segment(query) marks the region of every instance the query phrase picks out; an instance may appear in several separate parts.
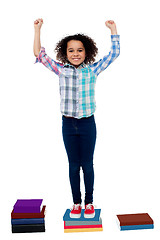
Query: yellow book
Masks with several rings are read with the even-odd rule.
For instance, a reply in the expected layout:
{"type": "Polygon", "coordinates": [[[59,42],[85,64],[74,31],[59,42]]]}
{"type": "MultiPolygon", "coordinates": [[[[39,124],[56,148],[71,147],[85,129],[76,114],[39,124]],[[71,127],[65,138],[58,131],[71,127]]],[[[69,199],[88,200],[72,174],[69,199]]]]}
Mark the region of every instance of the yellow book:
{"type": "Polygon", "coordinates": [[[92,232],[103,231],[103,228],[80,228],[76,229],[64,229],[64,233],[68,233],[81,232],[92,232]]]}

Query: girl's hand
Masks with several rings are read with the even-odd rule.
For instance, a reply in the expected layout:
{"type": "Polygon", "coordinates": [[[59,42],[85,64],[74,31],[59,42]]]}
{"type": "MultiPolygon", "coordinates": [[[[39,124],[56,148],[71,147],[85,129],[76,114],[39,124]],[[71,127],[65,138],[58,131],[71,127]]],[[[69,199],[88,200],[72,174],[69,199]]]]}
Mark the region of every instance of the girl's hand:
{"type": "Polygon", "coordinates": [[[117,31],[115,22],[111,20],[109,20],[105,22],[105,25],[111,30],[111,34],[114,34],[112,35],[117,34],[117,31]]]}
{"type": "Polygon", "coordinates": [[[36,31],[37,29],[40,30],[43,23],[43,19],[41,18],[42,19],[38,19],[34,21],[34,27],[36,31]]]}

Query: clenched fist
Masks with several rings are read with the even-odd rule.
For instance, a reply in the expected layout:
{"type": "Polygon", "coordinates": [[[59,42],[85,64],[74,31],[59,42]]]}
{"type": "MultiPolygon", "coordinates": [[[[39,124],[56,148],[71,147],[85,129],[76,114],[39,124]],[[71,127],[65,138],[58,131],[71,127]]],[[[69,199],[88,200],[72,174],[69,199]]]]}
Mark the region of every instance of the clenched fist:
{"type": "Polygon", "coordinates": [[[43,25],[43,19],[41,18],[42,19],[38,19],[34,21],[34,25],[35,31],[37,29],[41,29],[42,23],[43,25]]]}
{"type": "Polygon", "coordinates": [[[111,30],[111,34],[117,34],[117,31],[115,22],[111,20],[109,20],[105,22],[105,25],[111,30]]]}

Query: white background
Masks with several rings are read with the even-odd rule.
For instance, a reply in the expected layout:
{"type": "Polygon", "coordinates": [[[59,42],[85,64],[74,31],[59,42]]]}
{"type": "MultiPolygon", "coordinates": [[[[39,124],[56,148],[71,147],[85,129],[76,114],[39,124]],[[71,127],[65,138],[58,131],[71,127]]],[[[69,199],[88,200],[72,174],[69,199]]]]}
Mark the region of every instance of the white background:
{"type": "MultiPolygon", "coordinates": [[[[159,41],[160,37],[159,30],[160,21],[158,0],[147,1],[143,0],[130,1],[126,0],[100,0],[96,2],[89,0],[76,1],[72,0],[64,1],[43,0],[27,1],[14,0],[1,2],[0,26],[0,62],[0,164],[0,178],[1,190],[0,205],[1,209],[0,226],[0,232],[4,240],[27,239],[31,240],[54,239],[57,235],[62,239],[107,239],[107,236],[111,239],[160,239],[160,169],[159,165],[160,155],[160,75],[159,58],[160,52],[159,41]],[[102,209],[103,232],[91,233],[81,233],[63,234],[63,215],[66,209],[72,207],[72,199],[68,175],[68,162],[62,138],[59,87],[58,77],[40,63],[34,64],[35,60],[33,52],[34,28],[33,22],[38,18],[43,18],[44,22],[41,32],[41,43],[46,49],[48,55],[55,59],[54,47],[60,39],[68,34],[83,33],[87,34],[96,41],[99,52],[96,60],[100,59],[111,50],[110,31],[105,25],[105,21],[110,19],[116,22],[121,44],[121,55],[97,78],[96,94],[97,109],[95,115],[97,127],[97,140],[94,157],[95,179],[94,202],[97,207],[102,209]],[[21,198],[43,198],[47,208],[45,233],[11,234],[11,213],[14,203],[21,198]],[[116,224],[116,215],[128,213],[141,213],[148,212],[155,222],[155,230],[128,231],[120,232],[116,224]]],[[[81,183],[82,194],[84,199],[83,177],[81,183]]]]}

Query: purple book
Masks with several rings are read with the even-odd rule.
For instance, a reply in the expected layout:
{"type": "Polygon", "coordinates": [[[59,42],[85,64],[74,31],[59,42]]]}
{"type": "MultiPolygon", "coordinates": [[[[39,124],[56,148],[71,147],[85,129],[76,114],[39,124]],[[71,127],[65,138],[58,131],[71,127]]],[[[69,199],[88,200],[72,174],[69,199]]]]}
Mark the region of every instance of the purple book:
{"type": "Polygon", "coordinates": [[[14,206],[14,213],[40,213],[41,211],[41,206],[43,199],[18,199],[14,206]]]}

